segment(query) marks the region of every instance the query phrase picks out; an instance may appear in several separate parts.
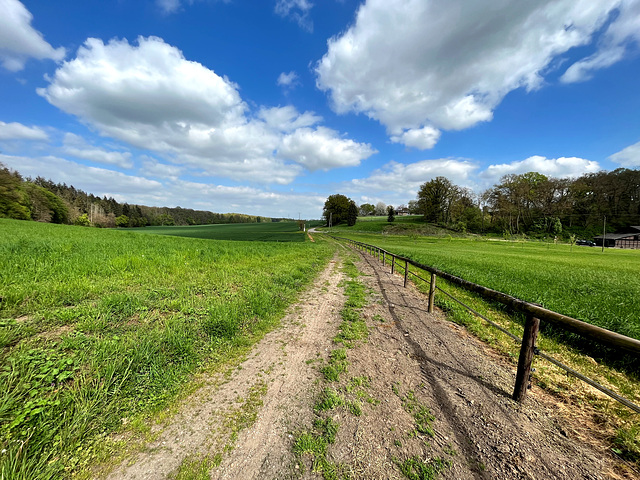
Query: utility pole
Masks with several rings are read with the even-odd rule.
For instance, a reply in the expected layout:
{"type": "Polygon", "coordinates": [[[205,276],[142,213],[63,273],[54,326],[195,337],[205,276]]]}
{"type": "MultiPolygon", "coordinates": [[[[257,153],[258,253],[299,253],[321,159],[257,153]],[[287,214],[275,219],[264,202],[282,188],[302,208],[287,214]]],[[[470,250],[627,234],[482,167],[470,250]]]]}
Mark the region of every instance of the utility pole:
{"type": "Polygon", "coordinates": [[[602,248],[602,252],[604,252],[606,236],[606,215],[604,215],[603,220],[603,231],[602,248]]]}
{"type": "Polygon", "coordinates": [[[332,220],[332,212],[330,212],[329,227],[329,231],[331,234],[332,220]]]}

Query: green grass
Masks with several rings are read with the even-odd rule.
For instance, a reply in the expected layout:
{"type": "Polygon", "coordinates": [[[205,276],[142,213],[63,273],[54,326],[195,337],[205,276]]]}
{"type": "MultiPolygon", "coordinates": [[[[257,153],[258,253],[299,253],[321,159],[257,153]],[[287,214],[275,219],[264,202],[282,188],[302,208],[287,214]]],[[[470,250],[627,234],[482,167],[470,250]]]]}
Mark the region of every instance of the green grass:
{"type": "Polygon", "coordinates": [[[165,235],[205,239],[274,242],[304,242],[308,239],[304,233],[300,231],[297,222],[265,222],[263,223],[231,224],[223,224],[188,226],[161,226],[138,228],[126,230],[139,233],[165,235]]]}
{"type": "MultiPolygon", "coordinates": [[[[341,235],[345,233],[361,233],[419,235],[436,235],[441,236],[460,235],[443,228],[424,221],[423,217],[419,215],[412,215],[410,216],[396,216],[394,222],[387,222],[387,216],[375,216],[359,217],[355,225],[350,227],[345,224],[341,224],[332,228],[331,232],[336,235],[341,235]]],[[[329,228],[324,228],[320,230],[327,232],[329,228]]]]}
{"type": "Polygon", "coordinates": [[[93,462],[111,456],[110,433],[123,430],[123,425],[148,425],[148,420],[138,421],[166,408],[187,385],[193,373],[220,365],[238,356],[276,324],[287,306],[326,263],[334,250],[327,242],[283,243],[230,242],[151,235],[0,219],[0,449],[7,451],[0,457],[0,478],[25,479],[69,478],[73,473],[86,472],[93,462]]]}
{"type": "Polygon", "coordinates": [[[415,237],[384,235],[344,234],[350,238],[381,247],[387,250],[487,287],[500,291],[564,314],[640,340],[640,283],[636,279],[640,270],[640,251],[608,249],[603,253],[597,248],[547,244],[539,242],[513,242],[455,238],[415,237]]]}
{"type": "Polygon", "coordinates": [[[329,360],[327,364],[321,368],[321,373],[323,374],[326,381],[335,382],[339,381],[341,373],[347,372],[348,364],[346,353],[346,349],[336,349],[331,352],[329,356],[329,360]]]}
{"type": "Polygon", "coordinates": [[[445,470],[450,466],[450,462],[441,458],[436,458],[429,461],[422,460],[420,457],[416,456],[408,458],[401,462],[397,461],[398,466],[405,477],[410,480],[432,480],[445,470]]]}

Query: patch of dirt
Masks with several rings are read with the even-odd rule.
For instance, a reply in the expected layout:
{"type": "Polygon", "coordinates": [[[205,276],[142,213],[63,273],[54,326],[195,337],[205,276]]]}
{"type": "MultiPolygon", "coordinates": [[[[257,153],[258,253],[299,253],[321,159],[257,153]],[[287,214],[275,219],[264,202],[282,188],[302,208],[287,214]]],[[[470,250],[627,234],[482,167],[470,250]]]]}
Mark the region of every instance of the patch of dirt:
{"type": "Polygon", "coordinates": [[[37,337],[47,340],[60,340],[63,336],[67,335],[75,328],[71,325],[63,325],[58,327],[57,327],[38,334],[37,337]]]}
{"type": "Polygon", "coordinates": [[[339,285],[343,277],[335,258],[315,281],[313,286],[302,294],[298,304],[291,307],[282,322],[282,326],[266,335],[254,348],[246,360],[225,378],[218,377],[207,379],[203,387],[185,401],[178,413],[164,428],[156,440],[134,458],[125,461],[109,475],[108,479],[165,479],[175,472],[187,457],[222,454],[222,464],[211,472],[211,478],[245,479],[280,478],[283,471],[295,472],[295,459],[291,449],[292,439],[290,432],[302,425],[309,423],[312,415],[308,407],[312,401],[312,384],[320,377],[315,365],[319,354],[328,350],[340,319],[339,312],[344,302],[343,288],[339,285]],[[260,398],[261,403],[254,424],[243,429],[234,420],[254,391],[266,385],[266,391],[260,398]]]}

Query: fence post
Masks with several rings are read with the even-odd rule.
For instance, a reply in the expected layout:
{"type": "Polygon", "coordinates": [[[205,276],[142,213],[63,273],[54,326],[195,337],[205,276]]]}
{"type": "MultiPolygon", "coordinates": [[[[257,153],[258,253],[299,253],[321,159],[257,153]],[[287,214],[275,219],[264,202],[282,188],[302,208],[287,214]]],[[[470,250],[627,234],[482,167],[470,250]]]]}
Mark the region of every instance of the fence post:
{"type": "Polygon", "coordinates": [[[382,260],[383,266],[386,265],[386,253],[384,250],[382,253],[382,260]]]}
{"type": "Polygon", "coordinates": [[[404,284],[402,285],[406,288],[408,273],[408,263],[406,259],[405,261],[404,279],[404,284]]]}
{"type": "Polygon", "coordinates": [[[429,292],[428,311],[429,313],[433,313],[434,309],[434,303],[436,287],[436,275],[435,273],[431,273],[431,279],[429,292]]]}
{"type": "Polygon", "coordinates": [[[526,393],[529,386],[531,367],[535,351],[535,345],[539,328],[540,320],[532,315],[527,315],[524,332],[518,363],[515,386],[513,395],[513,399],[521,403],[526,396],[526,393]]]}
{"type": "Polygon", "coordinates": [[[392,259],[391,272],[392,276],[394,274],[395,266],[395,257],[396,256],[392,255],[392,259]]]}

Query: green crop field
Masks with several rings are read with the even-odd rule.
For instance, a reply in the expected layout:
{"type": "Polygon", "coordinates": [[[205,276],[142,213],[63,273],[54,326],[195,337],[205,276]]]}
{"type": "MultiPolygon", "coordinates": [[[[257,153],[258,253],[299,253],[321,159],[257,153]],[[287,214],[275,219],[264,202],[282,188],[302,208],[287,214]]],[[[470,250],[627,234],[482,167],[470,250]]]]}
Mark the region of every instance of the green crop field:
{"type": "Polygon", "coordinates": [[[185,226],[160,226],[129,229],[134,232],[196,238],[220,240],[262,241],[271,242],[304,242],[307,237],[304,233],[300,231],[297,222],[266,222],[264,223],[228,224],[185,226]]]}
{"type": "Polygon", "coordinates": [[[277,324],[285,308],[326,263],[333,250],[326,242],[233,242],[164,236],[0,219],[0,434],[0,479],[67,479],[93,461],[110,455],[108,437],[126,425],[145,425],[144,417],[168,405],[194,372],[220,364],[239,354],[277,324]]]}
{"type": "MultiPolygon", "coordinates": [[[[372,216],[358,217],[356,225],[350,228],[345,224],[341,224],[330,229],[334,234],[338,235],[349,232],[374,233],[409,234],[432,235],[438,235],[449,236],[451,231],[426,222],[422,216],[418,215],[410,215],[406,216],[396,216],[394,222],[388,222],[386,216],[372,216]]],[[[329,230],[325,228],[324,231],[329,230]]]]}
{"type": "Polygon", "coordinates": [[[512,242],[481,239],[447,238],[349,233],[345,230],[339,230],[336,234],[381,247],[387,250],[482,285],[543,306],[550,309],[623,334],[640,339],[640,251],[632,250],[606,249],[604,253],[598,248],[548,244],[540,242],[512,242]]]}

